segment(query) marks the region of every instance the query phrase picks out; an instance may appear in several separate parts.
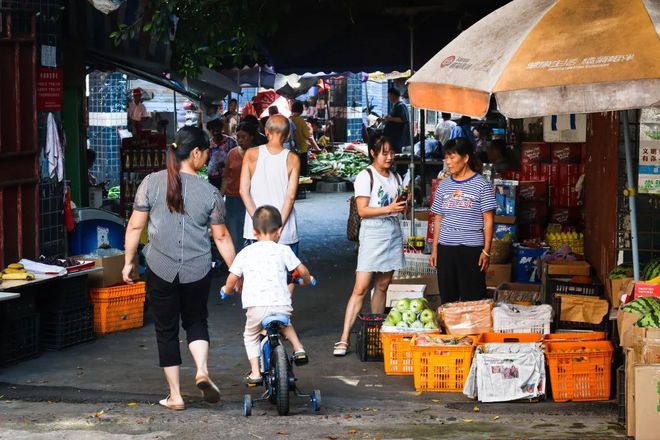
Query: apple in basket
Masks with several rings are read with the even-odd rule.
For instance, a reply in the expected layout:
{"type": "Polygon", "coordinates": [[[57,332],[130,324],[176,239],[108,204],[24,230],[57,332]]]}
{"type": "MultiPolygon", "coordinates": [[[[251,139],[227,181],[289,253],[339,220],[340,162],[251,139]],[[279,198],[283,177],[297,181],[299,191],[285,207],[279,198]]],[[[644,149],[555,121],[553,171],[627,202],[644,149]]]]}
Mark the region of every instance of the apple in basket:
{"type": "Polygon", "coordinates": [[[419,318],[421,322],[426,324],[427,323],[433,322],[435,319],[435,315],[433,311],[429,309],[425,309],[421,311],[419,318]]]}
{"type": "Polygon", "coordinates": [[[414,313],[417,314],[419,313],[426,308],[425,302],[421,299],[414,299],[410,301],[409,310],[414,313]]]}
{"type": "Polygon", "coordinates": [[[396,310],[402,313],[410,310],[410,300],[406,298],[405,298],[398,300],[395,306],[396,310]]]}
{"type": "Polygon", "coordinates": [[[409,324],[412,324],[416,319],[416,314],[408,310],[406,310],[402,314],[401,313],[403,322],[405,322],[409,324]]]}
{"type": "Polygon", "coordinates": [[[402,313],[396,310],[391,310],[387,317],[387,324],[392,326],[396,326],[402,319],[402,313]]]}
{"type": "Polygon", "coordinates": [[[425,324],[418,320],[416,320],[411,324],[411,328],[418,329],[423,329],[425,324]]]}
{"type": "Polygon", "coordinates": [[[433,320],[434,321],[426,322],[424,325],[424,329],[428,329],[433,330],[438,329],[438,324],[433,320]]]}

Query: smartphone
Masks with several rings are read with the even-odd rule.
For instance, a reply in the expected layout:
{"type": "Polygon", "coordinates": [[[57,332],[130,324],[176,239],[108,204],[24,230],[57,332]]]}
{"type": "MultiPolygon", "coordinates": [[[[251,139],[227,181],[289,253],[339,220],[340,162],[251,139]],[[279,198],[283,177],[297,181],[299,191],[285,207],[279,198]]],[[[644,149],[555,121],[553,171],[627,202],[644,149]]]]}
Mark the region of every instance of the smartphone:
{"type": "Polygon", "coordinates": [[[398,199],[399,202],[404,202],[408,200],[409,194],[409,188],[407,187],[405,187],[403,191],[400,195],[398,199]]]}

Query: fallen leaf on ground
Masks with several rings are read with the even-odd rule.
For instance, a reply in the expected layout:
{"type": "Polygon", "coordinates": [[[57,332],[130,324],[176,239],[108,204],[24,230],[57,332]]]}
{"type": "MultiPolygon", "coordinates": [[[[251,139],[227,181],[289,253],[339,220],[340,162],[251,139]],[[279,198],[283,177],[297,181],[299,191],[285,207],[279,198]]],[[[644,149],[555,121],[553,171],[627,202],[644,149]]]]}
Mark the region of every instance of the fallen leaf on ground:
{"type": "Polygon", "coordinates": [[[494,416],[493,415],[492,420],[497,420],[501,417],[499,416],[494,416]]]}
{"type": "Polygon", "coordinates": [[[98,411],[97,411],[94,416],[97,418],[100,417],[104,414],[104,411],[102,410],[98,411]]]}
{"type": "Polygon", "coordinates": [[[475,405],[473,408],[474,413],[475,412],[479,412],[480,411],[479,407],[475,405]]]}
{"type": "Polygon", "coordinates": [[[432,399],[430,400],[434,403],[438,403],[441,401],[438,399],[432,399]]]}
{"type": "Polygon", "coordinates": [[[328,438],[326,439],[333,440],[337,440],[338,438],[338,437],[330,435],[326,437],[328,438]]]}
{"type": "Polygon", "coordinates": [[[415,395],[418,396],[422,395],[422,391],[417,391],[416,390],[415,395]]]}
{"type": "Polygon", "coordinates": [[[126,405],[130,406],[137,406],[137,403],[135,402],[131,402],[126,405]]]}
{"type": "Polygon", "coordinates": [[[348,430],[348,433],[351,434],[355,434],[357,433],[357,429],[353,428],[352,428],[348,430]]]}
{"type": "Polygon", "coordinates": [[[467,423],[475,421],[472,419],[463,419],[462,418],[463,422],[467,423]]]}
{"type": "Polygon", "coordinates": [[[278,435],[286,436],[290,434],[287,432],[283,432],[283,431],[281,432],[277,432],[278,435]]]}

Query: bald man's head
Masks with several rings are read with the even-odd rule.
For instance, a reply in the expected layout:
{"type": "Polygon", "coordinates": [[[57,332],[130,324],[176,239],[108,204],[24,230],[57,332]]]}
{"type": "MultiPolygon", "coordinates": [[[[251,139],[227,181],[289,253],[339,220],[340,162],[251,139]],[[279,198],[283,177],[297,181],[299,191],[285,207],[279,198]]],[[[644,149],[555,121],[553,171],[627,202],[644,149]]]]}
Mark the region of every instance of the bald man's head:
{"type": "Polygon", "coordinates": [[[286,139],[289,134],[289,120],[281,114],[277,114],[269,117],[265,127],[266,134],[270,134],[276,136],[281,137],[281,139],[286,139]]]}

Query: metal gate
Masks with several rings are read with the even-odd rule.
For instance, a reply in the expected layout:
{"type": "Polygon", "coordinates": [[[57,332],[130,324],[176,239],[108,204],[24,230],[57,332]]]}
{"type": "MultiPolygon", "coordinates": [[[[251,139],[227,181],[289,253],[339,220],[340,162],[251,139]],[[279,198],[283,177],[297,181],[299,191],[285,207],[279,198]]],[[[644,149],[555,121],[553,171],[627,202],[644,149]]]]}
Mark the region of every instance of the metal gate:
{"type": "Polygon", "coordinates": [[[38,146],[36,100],[35,86],[36,82],[36,23],[33,11],[10,9],[0,9],[0,268],[23,257],[33,258],[38,255],[38,225],[39,203],[38,184],[39,179],[38,158],[39,150],[38,146]]]}

